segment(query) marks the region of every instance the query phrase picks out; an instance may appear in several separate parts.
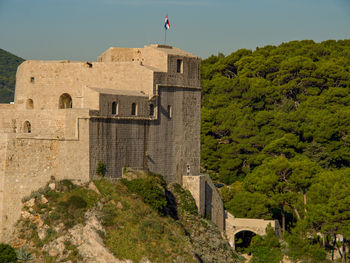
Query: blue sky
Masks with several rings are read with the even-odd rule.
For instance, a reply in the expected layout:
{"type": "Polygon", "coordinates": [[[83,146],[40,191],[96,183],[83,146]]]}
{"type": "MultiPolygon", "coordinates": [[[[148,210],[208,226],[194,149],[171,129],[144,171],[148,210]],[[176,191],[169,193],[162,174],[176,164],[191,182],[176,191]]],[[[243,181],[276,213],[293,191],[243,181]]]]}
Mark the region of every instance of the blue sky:
{"type": "Polygon", "coordinates": [[[0,47],[26,59],[47,59],[96,60],[97,56],[110,46],[139,47],[152,43],[164,43],[164,16],[168,12],[171,28],[167,35],[167,43],[189,51],[203,58],[221,52],[227,55],[236,50],[242,48],[254,49],[269,44],[275,45],[292,40],[312,39],[318,42],[329,39],[350,39],[350,0],[188,0],[4,0],[0,0],[0,47]]]}

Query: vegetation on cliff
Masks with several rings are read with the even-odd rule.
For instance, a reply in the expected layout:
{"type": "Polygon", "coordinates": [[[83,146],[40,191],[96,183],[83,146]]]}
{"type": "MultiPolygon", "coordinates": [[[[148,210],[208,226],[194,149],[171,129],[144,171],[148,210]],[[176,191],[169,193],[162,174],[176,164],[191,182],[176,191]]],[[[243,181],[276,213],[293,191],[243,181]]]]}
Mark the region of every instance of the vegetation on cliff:
{"type": "MultiPolygon", "coordinates": [[[[350,190],[350,91],[350,40],[335,41],[331,40],[319,43],[309,40],[284,43],[279,46],[267,46],[254,51],[242,49],[227,56],[221,54],[207,58],[202,64],[202,121],[201,140],[202,146],[201,157],[203,170],[209,173],[213,179],[226,185],[221,191],[227,209],[236,216],[279,219],[283,227],[291,230],[290,249],[303,249],[292,244],[302,244],[300,236],[309,243],[307,237],[317,233],[324,235],[325,241],[320,243],[319,238],[310,238],[311,242],[324,244],[332,249],[336,249],[337,243],[334,237],[337,233],[344,236],[344,246],[347,246],[350,234],[349,196],[345,194],[350,190]]],[[[303,253],[295,252],[291,253],[298,259],[303,253]]]]}
{"type": "Polygon", "coordinates": [[[22,217],[17,226],[14,241],[10,244],[17,249],[20,248],[31,255],[28,261],[39,262],[62,262],[66,261],[77,262],[124,262],[128,259],[136,262],[239,262],[239,258],[212,223],[198,216],[194,200],[188,191],[183,190],[179,185],[175,184],[167,186],[161,175],[134,171],[126,173],[126,179],[114,182],[107,179],[101,178],[84,186],[75,185],[69,180],[57,181],[53,180],[44,188],[39,190],[23,200],[24,206],[22,217]]]}
{"type": "Polygon", "coordinates": [[[12,54],[2,49],[0,49],[0,103],[8,103],[14,101],[15,80],[16,76],[17,67],[24,61],[23,59],[12,54]]]}

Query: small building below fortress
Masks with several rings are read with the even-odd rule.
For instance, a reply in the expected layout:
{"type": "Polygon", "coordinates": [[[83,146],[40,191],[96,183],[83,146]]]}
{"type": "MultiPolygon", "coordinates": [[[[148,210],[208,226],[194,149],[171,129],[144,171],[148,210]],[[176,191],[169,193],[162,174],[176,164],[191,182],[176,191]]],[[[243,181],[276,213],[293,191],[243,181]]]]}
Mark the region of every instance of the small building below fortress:
{"type": "Polygon", "coordinates": [[[72,179],[81,182],[87,182],[95,175],[98,163],[102,162],[106,167],[105,176],[119,178],[122,174],[123,167],[141,168],[162,174],[168,183],[173,182],[182,183],[182,177],[189,173],[195,175],[200,174],[200,58],[174,47],[163,45],[152,45],[141,48],[122,48],[112,47],[99,56],[97,62],[41,61],[26,61],[19,66],[17,72],[14,104],[0,104],[0,241],[6,241],[11,234],[12,226],[20,216],[21,199],[47,183],[52,176],[59,180],[64,179],[72,179]]]}

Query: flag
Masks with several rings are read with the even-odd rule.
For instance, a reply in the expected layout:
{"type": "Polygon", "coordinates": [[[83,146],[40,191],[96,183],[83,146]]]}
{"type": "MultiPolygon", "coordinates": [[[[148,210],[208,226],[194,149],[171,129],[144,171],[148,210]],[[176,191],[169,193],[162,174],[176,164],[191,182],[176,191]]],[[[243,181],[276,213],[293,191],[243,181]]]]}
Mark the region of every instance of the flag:
{"type": "Polygon", "coordinates": [[[165,22],[164,26],[165,30],[166,30],[170,29],[170,25],[168,17],[168,16],[167,14],[165,18],[165,22]]]}

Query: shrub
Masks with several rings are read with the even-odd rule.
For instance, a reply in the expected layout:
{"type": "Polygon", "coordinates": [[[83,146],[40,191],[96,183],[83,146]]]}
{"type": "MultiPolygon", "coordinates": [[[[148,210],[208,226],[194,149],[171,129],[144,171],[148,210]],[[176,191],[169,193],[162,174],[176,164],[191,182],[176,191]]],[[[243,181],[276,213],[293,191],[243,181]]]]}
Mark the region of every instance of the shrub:
{"type": "Polygon", "coordinates": [[[142,197],[144,202],[149,205],[154,209],[163,214],[164,213],[164,209],[167,205],[167,201],[166,196],[164,192],[164,189],[159,186],[155,180],[151,178],[146,178],[148,179],[137,179],[129,181],[125,179],[121,179],[122,183],[127,186],[128,190],[132,192],[137,194],[142,197]]]}
{"type": "Polygon", "coordinates": [[[74,184],[71,180],[65,179],[60,181],[59,181],[57,185],[57,190],[60,191],[70,191],[76,188],[76,184],[75,186],[74,184]]]}
{"type": "Polygon", "coordinates": [[[67,203],[69,207],[79,209],[83,209],[87,207],[87,202],[81,197],[76,195],[72,195],[68,200],[67,203]]]}
{"type": "Polygon", "coordinates": [[[10,245],[2,243],[0,243],[0,262],[4,263],[11,262],[17,262],[17,256],[15,250],[10,245]]]}
{"type": "Polygon", "coordinates": [[[253,255],[251,262],[254,263],[266,263],[264,262],[278,263],[282,260],[283,256],[281,250],[281,248],[278,237],[276,236],[273,228],[269,225],[266,229],[266,235],[262,236],[254,236],[252,240],[251,244],[249,248],[249,252],[253,255]]]}
{"type": "Polygon", "coordinates": [[[105,175],[106,171],[106,165],[100,161],[99,161],[97,165],[96,172],[97,175],[103,177],[105,175]]]}
{"type": "Polygon", "coordinates": [[[115,218],[117,214],[115,210],[115,207],[111,205],[108,205],[104,206],[102,211],[103,213],[102,218],[101,216],[102,225],[106,226],[110,226],[114,225],[114,218],[115,218]]]}
{"type": "Polygon", "coordinates": [[[17,258],[18,260],[25,261],[29,261],[31,258],[31,253],[25,250],[24,247],[20,247],[16,252],[17,258]]]}
{"type": "Polygon", "coordinates": [[[179,195],[180,203],[180,207],[181,211],[194,215],[198,215],[198,211],[195,201],[190,192],[191,191],[185,190],[178,184],[174,184],[173,187],[175,192],[179,195]]]}

